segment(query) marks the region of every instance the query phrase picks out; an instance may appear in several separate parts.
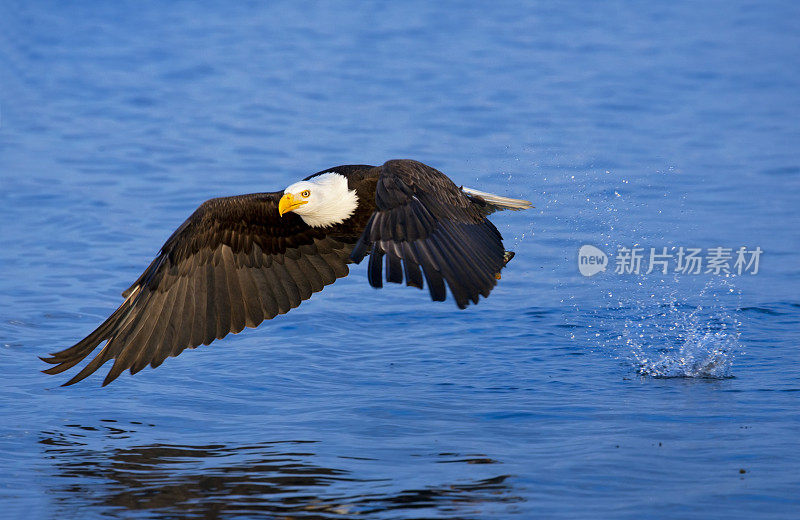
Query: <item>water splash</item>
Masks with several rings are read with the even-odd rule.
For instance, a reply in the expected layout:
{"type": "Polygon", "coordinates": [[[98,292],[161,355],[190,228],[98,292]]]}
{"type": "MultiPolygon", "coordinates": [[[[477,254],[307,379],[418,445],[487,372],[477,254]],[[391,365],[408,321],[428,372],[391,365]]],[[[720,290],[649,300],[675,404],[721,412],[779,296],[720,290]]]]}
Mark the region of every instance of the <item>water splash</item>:
{"type": "Polygon", "coordinates": [[[684,315],[678,310],[673,311],[674,324],[667,325],[666,330],[660,329],[650,334],[647,342],[640,341],[645,334],[634,335],[626,339],[626,344],[629,348],[629,355],[638,373],[642,375],[664,378],[682,377],[695,378],[725,378],[732,377],[731,370],[736,353],[740,350],[739,331],[731,328],[729,324],[723,324],[717,331],[711,323],[703,323],[698,315],[703,309],[699,307],[694,311],[684,315]],[[680,330],[674,339],[669,337],[676,329],[680,330]]]}
{"type": "Polygon", "coordinates": [[[626,318],[619,338],[623,349],[620,357],[629,360],[639,374],[659,378],[707,378],[720,379],[732,377],[732,368],[736,355],[742,352],[740,324],[734,309],[727,306],[727,296],[735,292],[727,283],[709,282],[698,296],[705,303],[694,306],[682,303],[672,297],[649,311],[643,312],[635,318],[626,318]]]}

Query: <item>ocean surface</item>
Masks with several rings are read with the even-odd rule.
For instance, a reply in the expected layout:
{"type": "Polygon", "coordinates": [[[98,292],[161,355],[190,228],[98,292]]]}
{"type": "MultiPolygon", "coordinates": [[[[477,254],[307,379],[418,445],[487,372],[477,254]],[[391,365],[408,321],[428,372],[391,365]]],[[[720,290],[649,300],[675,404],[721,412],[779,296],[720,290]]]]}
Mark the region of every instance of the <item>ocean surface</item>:
{"type": "Polygon", "coordinates": [[[360,3],[238,2],[22,2],[0,1],[0,487],[0,518],[301,518],[305,519],[800,518],[800,232],[800,8],[795,1],[491,3],[433,2],[360,3]],[[492,216],[514,258],[491,297],[461,312],[453,302],[433,303],[426,292],[400,286],[371,289],[363,265],[289,314],[100,388],[102,372],[73,387],[59,387],[70,375],[44,376],[39,356],[71,346],[103,321],[174,229],[203,201],[214,196],[278,190],[318,170],[345,163],[379,164],[391,158],[415,158],[446,172],[457,184],[532,201],[536,209],[492,216]],[[586,277],[579,270],[578,250],[593,245],[605,270],[586,277]],[[678,268],[678,253],[699,248],[700,272],[678,268]]]}

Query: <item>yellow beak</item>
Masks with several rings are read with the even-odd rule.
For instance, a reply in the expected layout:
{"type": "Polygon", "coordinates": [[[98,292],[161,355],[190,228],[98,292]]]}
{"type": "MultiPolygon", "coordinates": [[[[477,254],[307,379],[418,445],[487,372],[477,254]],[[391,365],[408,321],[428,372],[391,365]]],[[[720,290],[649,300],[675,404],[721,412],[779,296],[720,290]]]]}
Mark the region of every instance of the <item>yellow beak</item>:
{"type": "Polygon", "coordinates": [[[307,203],[309,201],[297,199],[290,193],[285,193],[280,200],[278,206],[279,215],[281,216],[286,213],[294,210],[300,206],[307,203]]]}

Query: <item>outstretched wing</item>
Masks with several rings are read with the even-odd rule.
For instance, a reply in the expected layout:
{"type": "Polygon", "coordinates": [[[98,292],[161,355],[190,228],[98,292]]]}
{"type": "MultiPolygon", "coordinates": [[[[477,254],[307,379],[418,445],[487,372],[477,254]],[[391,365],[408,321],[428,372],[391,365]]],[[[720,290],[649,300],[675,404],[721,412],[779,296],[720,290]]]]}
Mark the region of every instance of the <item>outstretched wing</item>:
{"type": "Polygon", "coordinates": [[[504,250],[500,233],[485,216],[484,208],[474,202],[446,176],[433,168],[412,160],[393,160],[374,170],[378,176],[375,197],[376,209],[352,253],[352,259],[358,263],[369,253],[368,279],[373,287],[381,287],[384,256],[387,282],[402,283],[404,276],[407,285],[423,288],[423,273],[433,300],[442,301],[446,299],[445,281],[449,287],[459,308],[465,308],[470,301],[477,303],[480,295],[487,297],[497,282],[496,276],[504,265],[504,250]]]}
{"type": "Polygon", "coordinates": [[[102,385],[108,384],[128,368],[134,374],[149,364],[156,368],[169,356],[175,356],[184,350],[222,338],[230,332],[238,333],[245,327],[255,327],[264,320],[287,312],[336,279],[347,275],[352,246],[329,237],[321,230],[310,228],[294,213],[278,217],[277,206],[282,192],[213,199],[205,202],[168,239],[155,259],[135,283],[123,293],[125,301],[103,324],[77,344],[44,360],[55,365],[44,372],[56,374],[73,367],[88,356],[103,342],[107,342],[94,359],[65,385],[70,385],[85,378],[110,359],[116,360],[102,385]]]}

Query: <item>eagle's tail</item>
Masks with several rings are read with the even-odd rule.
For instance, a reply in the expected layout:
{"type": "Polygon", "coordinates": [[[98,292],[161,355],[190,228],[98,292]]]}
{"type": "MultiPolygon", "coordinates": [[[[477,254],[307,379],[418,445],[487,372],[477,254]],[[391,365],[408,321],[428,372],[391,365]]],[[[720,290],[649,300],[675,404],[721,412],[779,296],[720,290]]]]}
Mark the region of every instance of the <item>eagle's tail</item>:
{"type": "Polygon", "coordinates": [[[517,211],[532,208],[532,203],[526,200],[510,198],[494,194],[484,192],[470,188],[462,187],[462,191],[469,196],[479,200],[489,205],[493,211],[504,210],[512,210],[517,211]]]}

